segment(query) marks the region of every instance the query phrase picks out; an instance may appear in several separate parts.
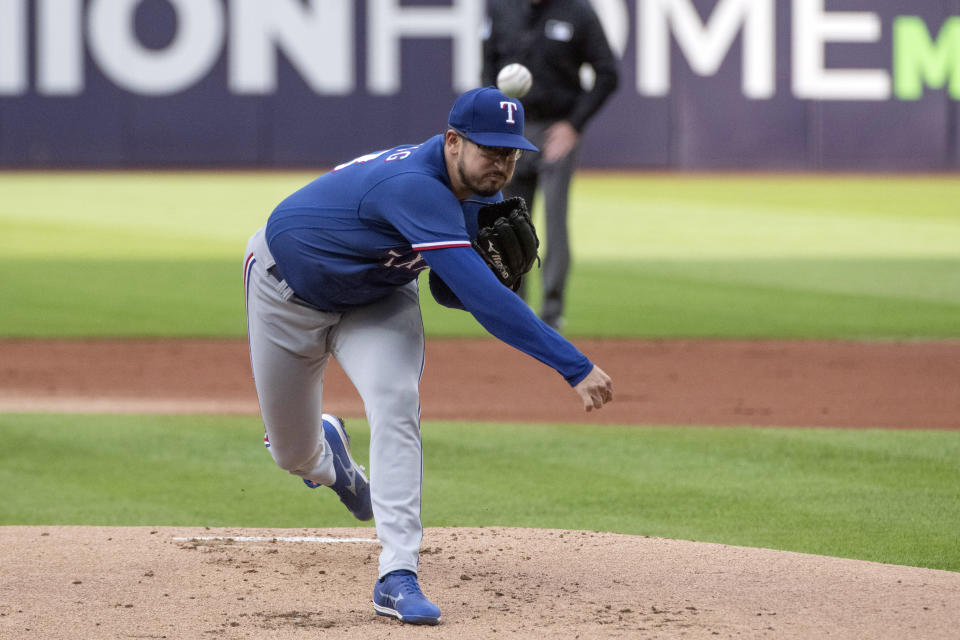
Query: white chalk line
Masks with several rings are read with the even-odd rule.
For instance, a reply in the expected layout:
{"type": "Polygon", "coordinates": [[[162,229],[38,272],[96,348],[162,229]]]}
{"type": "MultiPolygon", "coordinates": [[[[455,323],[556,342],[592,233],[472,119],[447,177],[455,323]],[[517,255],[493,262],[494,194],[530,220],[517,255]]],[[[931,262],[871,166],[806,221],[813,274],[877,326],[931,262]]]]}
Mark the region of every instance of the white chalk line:
{"type": "Polygon", "coordinates": [[[219,540],[241,542],[307,542],[330,543],[375,543],[380,542],[376,539],[362,538],[341,538],[306,536],[278,537],[280,536],[266,537],[236,536],[199,536],[197,537],[178,537],[172,538],[176,541],[206,541],[219,540]]]}

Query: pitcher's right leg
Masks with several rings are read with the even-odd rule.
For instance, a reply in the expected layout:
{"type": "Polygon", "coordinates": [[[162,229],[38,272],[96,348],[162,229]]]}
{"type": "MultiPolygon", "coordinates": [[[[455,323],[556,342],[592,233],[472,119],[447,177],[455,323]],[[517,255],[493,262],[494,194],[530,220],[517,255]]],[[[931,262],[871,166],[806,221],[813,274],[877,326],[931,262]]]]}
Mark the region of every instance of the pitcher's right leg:
{"type": "Polygon", "coordinates": [[[269,451],[278,465],[291,473],[317,484],[330,485],[336,480],[331,448],[325,445],[322,418],[322,379],[329,355],[326,347],[329,328],[339,320],[339,315],[322,313],[285,300],[281,293],[282,285],[263,267],[272,261],[263,241],[261,228],[248,245],[245,277],[248,333],[251,363],[262,416],[270,444],[269,451]]]}

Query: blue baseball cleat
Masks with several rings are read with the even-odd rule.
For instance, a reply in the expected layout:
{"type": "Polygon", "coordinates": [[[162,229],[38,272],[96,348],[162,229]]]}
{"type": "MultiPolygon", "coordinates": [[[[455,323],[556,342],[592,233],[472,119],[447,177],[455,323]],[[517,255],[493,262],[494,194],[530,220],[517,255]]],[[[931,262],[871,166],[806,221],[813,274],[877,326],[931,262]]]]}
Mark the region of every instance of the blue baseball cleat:
{"type": "Polygon", "coordinates": [[[373,599],[374,607],[378,615],[394,617],[405,623],[431,625],[435,625],[440,622],[441,612],[437,606],[426,598],[420,589],[416,574],[407,570],[397,570],[389,573],[377,581],[374,588],[373,599]]]}
{"type": "MultiPolygon", "coordinates": [[[[325,439],[333,454],[334,467],[336,474],[336,481],[330,487],[354,516],[362,522],[373,518],[369,484],[364,468],[352,458],[349,447],[350,439],[345,430],[342,420],[329,414],[322,414],[322,421],[325,439]]],[[[322,486],[304,478],[304,483],[311,488],[322,486]]]]}

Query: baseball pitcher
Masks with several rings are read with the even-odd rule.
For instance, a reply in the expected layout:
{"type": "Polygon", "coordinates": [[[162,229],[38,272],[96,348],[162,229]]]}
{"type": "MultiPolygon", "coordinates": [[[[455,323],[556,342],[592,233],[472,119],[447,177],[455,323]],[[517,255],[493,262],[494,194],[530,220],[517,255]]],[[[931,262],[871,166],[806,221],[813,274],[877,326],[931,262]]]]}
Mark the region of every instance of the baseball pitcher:
{"type": "Polygon", "coordinates": [[[360,521],[374,518],[382,549],[373,596],[375,612],[415,624],[438,624],[442,613],[420,590],[417,575],[422,530],[420,511],[422,472],[418,387],[424,363],[424,336],[418,297],[417,274],[430,268],[430,289],[441,304],[469,311],[490,333],[559,372],[582,400],[586,410],[599,409],[614,396],[610,378],[564,338],[538,319],[514,292],[537,259],[538,239],[522,200],[503,201],[501,189],[511,178],[520,153],[537,151],[523,136],[524,114],[521,104],[491,87],[465,92],[454,103],[446,131],[417,145],[407,145],[364,155],[337,167],[284,199],[249,241],[243,266],[251,363],[269,450],[276,463],[311,487],[329,486],[360,521]],[[352,457],[343,421],[322,412],[323,375],[330,356],[335,357],[361,395],[371,430],[370,457],[371,477],[352,457]]]}

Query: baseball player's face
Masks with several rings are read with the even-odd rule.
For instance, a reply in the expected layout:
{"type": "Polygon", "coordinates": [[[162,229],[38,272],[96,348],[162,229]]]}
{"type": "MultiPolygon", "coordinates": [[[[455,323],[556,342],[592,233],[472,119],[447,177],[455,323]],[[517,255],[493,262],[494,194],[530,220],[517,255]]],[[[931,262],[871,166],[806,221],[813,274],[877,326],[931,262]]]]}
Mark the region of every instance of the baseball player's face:
{"type": "Polygon", "coordinates": [[[512,178],[518,156],[518,150],[510,148],[481,146],[461,136],[460,151],[457,162],[457,169],[461,183],[472,192],[485,197],[492,196],[502,189],[512,178]]]}

